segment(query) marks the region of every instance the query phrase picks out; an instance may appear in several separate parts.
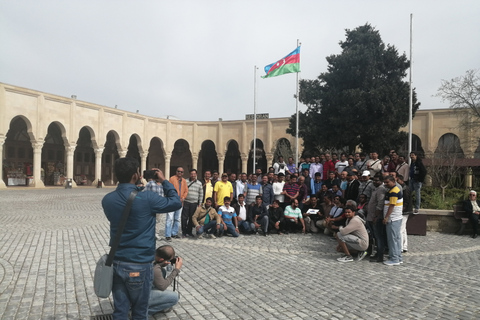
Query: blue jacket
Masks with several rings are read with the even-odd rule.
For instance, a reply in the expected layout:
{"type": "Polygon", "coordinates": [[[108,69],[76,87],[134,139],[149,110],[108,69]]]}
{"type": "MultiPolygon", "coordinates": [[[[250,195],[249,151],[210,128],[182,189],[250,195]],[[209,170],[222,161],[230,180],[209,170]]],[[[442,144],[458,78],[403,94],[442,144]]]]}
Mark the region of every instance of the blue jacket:
{"type": "MultiPolygon", "coordinates": [[[[155,248],[155,233],[156,213],[164,213],[174,211],[182,207],[178,194],[172,184],[165,180],[162,184],[164,190],[165,198],[151,191],[139,192],[133,203],[131,211],[121,238],[114,260],[137,263],[149,263],[154,260],[155,248]]],[[[102,201],[102,205],[104,212],[110,223],[110,247],[115,236],[125,206],[130,194],[137,187],[133,184],[127,183],[122,183],[117,186],[116,190],[106,195],[102,201]]]]}

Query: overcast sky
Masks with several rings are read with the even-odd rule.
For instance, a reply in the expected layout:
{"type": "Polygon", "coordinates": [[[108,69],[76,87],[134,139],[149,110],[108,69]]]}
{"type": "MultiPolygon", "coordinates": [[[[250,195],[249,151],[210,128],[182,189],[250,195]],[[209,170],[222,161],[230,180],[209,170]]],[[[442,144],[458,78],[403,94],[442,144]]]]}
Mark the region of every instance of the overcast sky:
{"type": "Polygon", "coordinates": [[[173,1],[87,1],[20,1],[0,0],[0,82],[6,83],[68,97],[74,94],[80,100],[139,113],[157,117],[169,115],[186,120],[229,120],[244,119],[246,113],[253,113],[254,97],[254,66],[258,66],[257,77],[257,113],[269,113],[271,117],[286,117],[295,112],[295,73],[261,80],[265,66],[278,60],[295,49],[297,39],[301,40],[301,79],[313,79],[326,70],[326,56],[340,53],[339,41],[345,40],[345,29],[353,29],[368,22],[379,31],[384,42],[395,46],[400,52],[409,54],[410,14],[413,13],[413,80],[422,109],[449,107],[434,96],[442,80],[463,75],[467,69],[480,69],[480,0],[348,1],[304,0],[288,1],[211,0],[173,1]]]}

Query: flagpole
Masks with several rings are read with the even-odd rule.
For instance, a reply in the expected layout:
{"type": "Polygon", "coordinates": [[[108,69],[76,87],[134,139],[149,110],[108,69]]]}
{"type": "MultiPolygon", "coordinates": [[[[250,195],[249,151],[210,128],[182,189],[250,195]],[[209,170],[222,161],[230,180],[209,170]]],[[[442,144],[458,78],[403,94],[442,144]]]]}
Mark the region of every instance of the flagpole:
{"type": "Polygon", "coordinates": [[[413,105],[413,98],[412,77],[412,67],[413,63],[412,56],[412,46],[413,24],[413,14],[411,14],[410,17],[410,62],[409,83],[410,88],[409,101],[409,124],[408,145],[408,161],[410,165],[411,161],[411,160],[409,156],[412,151],[412,137],[413,105]]]}
{"type": "MultiPolygon", "coordinates": [[[[296,143],[295,156],[295,166],[298,166],[299,146],[298,140],[299,132],[299,110],[298,106],[299,98],[299,72],[297,72],[296,75],[296,95],[295,93],[296,101],[296,131],[295,129],[296,134],[295,139],[296,143]]],[[[297,39],[297,49],[300,44],[299,39],[297,39]]],[[[298,172],[298,167],[297,170],[298,172]]]]}
{"type": "Polygon", "coordinates": [[[257,132],[256,119],[257,121],[256,114],[257,94],[257,87],[256,82],[257,78],[256,73],[257,68],[255,64],[254,69],[254,133],[253,152],[253,157],[252,161],[253,167],[253,173],[257,172],[256,171],[256,138],[257,132]]]}

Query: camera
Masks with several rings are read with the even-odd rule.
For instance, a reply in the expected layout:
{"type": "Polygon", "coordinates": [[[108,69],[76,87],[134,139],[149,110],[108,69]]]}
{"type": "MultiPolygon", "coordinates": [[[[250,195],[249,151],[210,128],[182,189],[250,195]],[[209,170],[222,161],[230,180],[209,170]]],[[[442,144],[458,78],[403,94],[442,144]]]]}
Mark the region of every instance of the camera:
{"type": "Polygon", "coordinates": [[[178,256],[175,256],[174,258],[170,260],[170,263],[173,265],[176,263],[178,256]]]}
{"type": "Polygon", "coordinates": [[[144,170],[143,175],[143,177],[145,180],[156,179],[156,174],[157,170],[144,170]]]}

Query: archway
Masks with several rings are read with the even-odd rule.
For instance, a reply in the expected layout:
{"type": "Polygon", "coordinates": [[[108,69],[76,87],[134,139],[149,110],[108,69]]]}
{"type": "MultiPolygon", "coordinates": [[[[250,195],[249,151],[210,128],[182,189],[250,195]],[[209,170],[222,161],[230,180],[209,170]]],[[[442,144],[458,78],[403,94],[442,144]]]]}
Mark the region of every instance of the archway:
{"type": "Polygon", "coordinates": [[[57,186],[63,185],[65,178],[65,131],[61,129],[58,123],[53,122],[49,125],[42,150],[42,161],[41,165],[42,169],[42,178],[44,185],[57,186]]]}
{"type": "Polygon", "coordinates": [[[230,140],[227,145],[227,150],[225,158],[224,166],[224,170],[222,171],[229,173],[236,173],[237,175],[241,172],[242,164],[240,152],[238,143],[234,140],[230,140]]]}
{"type": "Polygon", "coordinates": [[[132,134],[129,140],[129,145],[128,145],[126,157],[137,159],[138,162],[141,163],[140,151],[142,151],[139,137],[135,134],[132,134]]]}
{"type": "MultiPolygon", "coordinates": [[[[414,152],[422,158],[425,156],[425,153],[421,143],[421,139],[416,135],[412,133],[412,152],[414,152]]],[[[407,140],[398,151],[399,156],[400,155],[404,155],[408,161],[409,154],[408,156],[408,138],[407,140]]]]}
{"type": "Polygon", "coordinates": [[[218,168],[219,164],[216,150],[215,145],[212,140],[207,140],[202,143],[200,153],[199,151],[198,166],[197,170],[201,175],[203,177],[206,170],[216,170],[220,171],[224,168],[218,168]]]}
{"type": "Polygon", "coordinates": [[[465,158],[464,153],[461,147],[460,140],[457,135],[450,133],[446,133],[439,138],[438,144],[435,153],[434,157],[439,158],[451,157],[456,158],[465,158]]]}
{"type": "MultiPolygon", "coordinates": [[[[259,139],[256,139],[256,169],[261,168],[263,173],[267,172],[267,164],[266,155],[264,150],[264,146],[263,142],[259,139]]],[[[249,157],[248,158],[247,169],[248,173],[252,173],[253,169],[253,139],[250,145],[249,157]]]]}
{"type": "Polygon", "coordinates": [[[176,167],[181,166],[183,167],[185,172],[184,177],[188,178],[188,172],[192,167],[192,155],[187,141],[183,139],[180,139],[175,142],[174,147],[171,158],[170,167],[170,174],[174,176],[176,167]]]}
{"type": "Polygon", "coordinates": [[[95,154],[94,152],[91,131],[86,127],[82,127],[80,131],[75,150],[74,155],[74,180],[78,186],[83,186],[90,185],[95,178],[95,154]]]}
{"type": "Polygon", "coordinates": [[[151,139],[150,144],[148,151],[147,162],[147,169],[156,168],[160,169],[163,172],[165,172],[165,163],[164,150],[162,140],[157,137],[155,137],[151,139]]]}
{"type": "MultiPolygon", "coordinates": [[[[276,148],[274,154],[274,163],[277,161],[279,156],[282,156],[286,162],[289,157],[293,157],[293,153],[291,149],[291,146],[290,141],[285,138],[281,138],[277,141],[276,146],[276,148]]],[[[272,165],[274,164],[270,164],[268,165],[272,165]]]]}
{"type": "Polygon", "coordinates": [[[28,185],[31,180],[33,173],[33,150],[31,142],[33,138],[29,132],[27,122],[21,117],[14,117],[10,123],[10,126],[7,132],[4,147],[4,155],[0,155],[4,157],[3,163],[2,178],[6,186],[24,185],[28,185]]]}
{"type": "Polygon", "coordinates": [[[117,181],[114,175],[113,170],[114,163],[119,157],[118,149],[117,147],[119,144],[119,138],[118,133],[112,130],[108,132],[105,145],[104,150],[102,157],[102,180],[105,185],[115,185],[117,181]]]}

